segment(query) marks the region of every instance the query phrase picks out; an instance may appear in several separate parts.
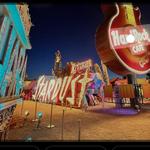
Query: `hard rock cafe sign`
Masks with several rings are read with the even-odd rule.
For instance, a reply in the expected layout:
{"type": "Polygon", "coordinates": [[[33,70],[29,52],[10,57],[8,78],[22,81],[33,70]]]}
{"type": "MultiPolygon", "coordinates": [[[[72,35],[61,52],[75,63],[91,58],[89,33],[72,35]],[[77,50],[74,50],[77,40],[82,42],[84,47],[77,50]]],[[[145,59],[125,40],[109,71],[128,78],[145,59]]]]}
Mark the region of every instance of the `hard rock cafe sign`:
{"type": "Polygon", "coordinates": [[[101,5],[101,9],[105,17],[104,23],[99,26],[98,27],[96,31],[96,49],[98,54],[100,58],[109,69],[114,72],[120,75],[125,75],[133,73],[138,74],[145,74],[149,72],[150,70],[150,26],[148,25],[142,25],[140,21],[141,15],[139,8],[131,3],[113,3],[109,4],[103,4],[101,5]]]}
{"type": "Polygon", "coordinates": [[[109,39],[114,48],[119,60],[130,70],[134,72],[141,73],[150,70],[150,39],[149,32],[142,26],[138,26],[134,27],[132,26],[128,26],[130,27],[116,28],[112,28],[110,34],[110,39],[109,39]]]}

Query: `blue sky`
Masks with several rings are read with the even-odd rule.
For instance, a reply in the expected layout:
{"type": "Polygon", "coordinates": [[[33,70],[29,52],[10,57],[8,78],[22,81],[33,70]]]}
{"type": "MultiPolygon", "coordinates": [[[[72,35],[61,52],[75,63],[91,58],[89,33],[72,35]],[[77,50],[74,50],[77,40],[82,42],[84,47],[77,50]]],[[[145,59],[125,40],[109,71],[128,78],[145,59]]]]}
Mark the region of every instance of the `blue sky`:
{"type": "MultiPolygon", "coordinates": [[[[62,56],[62,61],[63,65],[70,61],[83,61],[91,57],[94,63],[100,63],[100,60],[97,54],[95,46],[95,35],[96,29],[102,22],[104,18],[102,13],[98,4],[52,4],[48,4],[33,4],[29,5],[29,10],[31,17],[32,23],[35,25],[31,28],[30,37],[30,41],[32,46],[32,50],[27,50],[28,59],[27,68],[27,73],[30,79],[37,78],[43,74],[50,75],[52,68],[54,64],[54,54],[58,48],[61,52],[62,56]]],[[[150,22],[150,13],[145,13],[149,11],[150,5],[140,5],[142,16],[142,23],[147,24],[150,22]]],[[[110,78],[116,77],[116,74],[110,71],[108,71],[110,78]]]]}

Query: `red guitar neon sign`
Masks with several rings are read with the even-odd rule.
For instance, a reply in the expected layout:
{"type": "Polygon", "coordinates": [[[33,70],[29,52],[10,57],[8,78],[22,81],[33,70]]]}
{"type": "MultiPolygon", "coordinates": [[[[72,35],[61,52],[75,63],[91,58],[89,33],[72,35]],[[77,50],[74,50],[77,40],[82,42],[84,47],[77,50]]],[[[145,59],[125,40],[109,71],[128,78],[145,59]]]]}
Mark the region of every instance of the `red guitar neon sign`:
{"type": "Polygon", "coordinates": [[[112,71],[121,75],[123,75],[133,73],[140,74],[144,74],[150,71],[150,41],[148,32],[145,30],[143,26],[140,26],[140,17],[141,17],[139,9],[132,6],[132,4],[120,4],[114,3],[116,4],[102,5],[102,9],[104,13],[106,16],[104,23],[97,29],[96,36],[96,48],[99,56],[107,67],[112,70],[112,71]]]}

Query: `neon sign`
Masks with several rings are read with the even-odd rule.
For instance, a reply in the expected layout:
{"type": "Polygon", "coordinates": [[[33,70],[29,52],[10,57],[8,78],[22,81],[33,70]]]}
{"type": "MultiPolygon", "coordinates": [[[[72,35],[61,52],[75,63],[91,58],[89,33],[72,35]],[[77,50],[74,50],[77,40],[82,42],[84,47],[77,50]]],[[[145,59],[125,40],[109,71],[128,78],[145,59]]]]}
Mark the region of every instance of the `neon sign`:
{"type": "Polygon", "coordinates": [[[149,25],[142,26],[140,25],[138,26],[131,26],[120,28],[112,28],[110,31],[110,35],[109,39],[111,44],[112,44],[113,48],[112,48],[116,54],[117,58],[118,56],[119,61],[123,63],[123,65],[133,72],[140,74],[142,74],[146,72],[150,69],[150,56],[149,45],[150,47],[149,25]]]}
{"type": "Polygon", "coordinates": [[[84,74],[75,75],[67,76],[63,78],[51,79],[50,80],[45,76],[41,76],[38,81],[37,84],[35,95],[35,99],[39,100],[40,102],[51,103],[52,101],[56,103],[69,103],[70,105],[74,105],[78,107],[82,106],[81,105],[81,103],[86,87],[86,86],[91,80],[92,82],[92,77],[91,79],[89,75],[87,70],[84,74]]]}
{"type": "Polygon", "coordinates": [[[79,73],[86,70],[86,69],[90,69],[88,68],[92,67],[92,60],[90,59],[88,60],[83,62],[77,63],[71,63],[71,74],[74,74],[79,73]]]}
{"type": "Polygon", "coordinates": [[[142,42],[148,42],[144,44],[149,44],[150,44],[149,41],[150,43],[150,40],[148,32],[147,33],[145,29],[144,29],[140,32],[136,29],[131,29],[131,27],[129,28],[127,28],[126,31],[127,32],[129,33],[121,33],[121,31],[116,29],[117,30],[112,29],[111,34],[113,41],[113,43],[115,47],[118,46],[124,46],[122,45],[129,46],[127,45],[131,43],[142,42]]]}

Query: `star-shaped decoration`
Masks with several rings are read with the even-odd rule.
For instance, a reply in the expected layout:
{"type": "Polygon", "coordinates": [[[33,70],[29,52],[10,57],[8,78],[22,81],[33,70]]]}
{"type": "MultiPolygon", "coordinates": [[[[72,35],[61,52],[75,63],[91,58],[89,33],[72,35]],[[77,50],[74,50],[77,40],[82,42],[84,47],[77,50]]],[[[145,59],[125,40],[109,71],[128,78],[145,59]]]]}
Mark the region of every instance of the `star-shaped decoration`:
{"type": "Polygon", "coordinates": [[[80,95],[78,106],[80,107],[81,103],[85,90],[87,83],[90,83],[88,82],[92,81],[92,79],[88,77],[88,73],[89,73],[88,69],[87,69],[83,78],[78,81],[78,82],[82,84],[80,95]]]}

